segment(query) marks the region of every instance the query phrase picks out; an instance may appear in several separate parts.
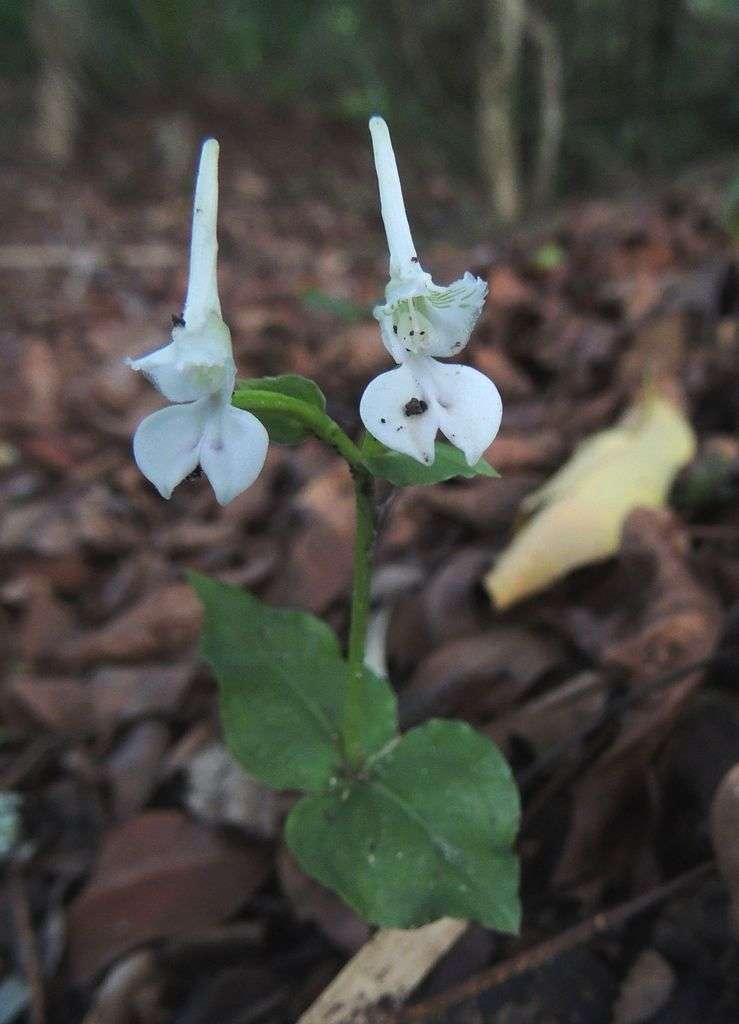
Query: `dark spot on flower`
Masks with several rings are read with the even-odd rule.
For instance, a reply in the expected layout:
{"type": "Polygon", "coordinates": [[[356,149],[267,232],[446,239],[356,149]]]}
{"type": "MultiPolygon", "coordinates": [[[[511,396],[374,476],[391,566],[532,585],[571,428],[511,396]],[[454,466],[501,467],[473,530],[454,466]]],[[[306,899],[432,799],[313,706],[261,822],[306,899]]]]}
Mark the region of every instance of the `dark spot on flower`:
{"type": "Polygon", "coordinates": [[[419,261],[417,256],[413,256],[412,258],[411,256],[411,262],[418,263],[419,261]]]}
{"type": "Polygon", "coordinates": [[[398,332],[398,328],[397,324],[393,324],[393,331],[396,336],[398,332]]]}
{"type": "Polygon", "coordinates": [[[185,327],[186,325],[185,319],[180,315],[171,314],[171,318],[173,327],[185,327]]]}
{"type": "Polygon", "coordinates": [[[381,416],[380,421],[383,424],[387,423],[386,422],[386,418],[382,417],[381,416]]]}
{"type": "Polygon", "coordinates": [[[426,412],[428,408],[427,404],[424,400],[413,397],[408,401],[404,407],[404,414],[408,417],[420,415],[426,412]]]}
{"type": "Polygon", "coordinates": [[[418,333],[422,336],[426,334],[425,330],[422,330],[418,333]]]}
{"type": "Polygon", "coordinates": [[[416,331],[412,330],[409,333],[409,334],[411,337],[414,336],[415,332],[416,331]]]}
{"type": "Polygon", "coordinates": [[[188,482],[195,481],[199,479],[203,476],[203,472],[202,468],[199,464],[192,472],[185,477],[185,481],[188,482]]]}

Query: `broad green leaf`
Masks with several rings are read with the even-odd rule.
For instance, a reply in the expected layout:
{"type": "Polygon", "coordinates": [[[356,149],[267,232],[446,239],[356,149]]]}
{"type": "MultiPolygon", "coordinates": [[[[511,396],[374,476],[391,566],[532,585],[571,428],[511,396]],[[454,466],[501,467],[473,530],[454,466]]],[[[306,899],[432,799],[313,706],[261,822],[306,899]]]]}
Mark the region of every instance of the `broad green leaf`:
{"type": "Polygon", "coordinates": [[[696,441],[691,425],[677,407],[656,393],[651,393],[627,411],[618,425],[596,434],[584,441],[565,465],[552,478],[523,502],[522,511],[531,515],[485,579],[485,585],[496,606],[502,609],[543,589],[573,569],[609,557],[618,550],[623,523],[631,511],[638,507],[656,508],[664,505],[675,475],[693,458],[696,441]]]}
{"type": "Polygon", "coordinates": [[[508,766],[497,747],[462,721],[432,720],[409,732],[382,752],[363,776],[337,781],[327,792],[303,798],[293,809],[287,821],[285,838],[305,870],[338,894],[368,921],[386,927],[415,927],[444,916],[468,918],[499,930],[516,933],[519,927],[518,866],[513,846],[520,814],[518,794],[508,766]]]}
{"type": "MultiPolygon", "coordinates": [[[[192,572],[190,580],[205,608],[202,649],[219,682],[221,714],[228,748],[248,772],[275,787],[314,790],[324,788],[343,765],[338,732],[345,701],[347,668],[336,637],[326,624],[307,613],[271,608],[241,589],[192,572]]],[[[396,699],[387,681],[366,671],[363,745],[367,755],[377,753],[397,734],[396,699]]]]}
{"type": "Polygon", "coordinates": [[[458,476],[466,478],[472,478],[479,475],[494,477],[500,475],[483,458],[474,466],[469,466],[460,450],[444,442],[435,442],[435,459],[432,465],[424,465],[411,457],[388,449],[367,432],[362,440],[362,451],[365,458],[365,463],[373,475],[399,486],[418,484],[432,484],[442,482],[458,476]]]}
{"type": "MultiPolygon", "coordinates": [[[[314,406],[322,411],[326,409],[326,399],[319,387],[312,380],[296,374],[287,374],[278,376],[239,380],[233,397],[234,404],[238,406],[240,393],[252,390],[272,392],[300,400],[314,406]]],[[[271,440],[276,443],[291,444],[297,443],[309,436],[310,432],[302,423],[282,412],[261,410],[252,412],[263,424],[267,430],[271,440]]]]}

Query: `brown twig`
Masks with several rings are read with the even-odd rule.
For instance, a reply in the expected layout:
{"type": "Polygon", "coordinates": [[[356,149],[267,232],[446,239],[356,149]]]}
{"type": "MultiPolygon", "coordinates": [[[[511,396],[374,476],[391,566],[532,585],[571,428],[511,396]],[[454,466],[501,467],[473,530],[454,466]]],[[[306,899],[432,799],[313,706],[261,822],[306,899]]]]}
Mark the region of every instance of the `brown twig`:
{"type": "Polygon", "coordinates": [[[714,861],[709,861],[621,904],[611,910],[599,913],[562,933],[514,957],[475,975],[463,983],[436,997],[399,1011],[390,1020],[394,1022],[418,1021],[441,1013],[466,999],[477,996],[512,979],[546,963],[601,934],[620,928],[636,916],[704,878],[715,870],[714,861]]]}
{"type": "Polygon", "coordinates": [[[43,978],[22,869],[20,865],[14,863],[9,871],[8,882],[9,897],[17,938],[20,964],[29,989],[29,1024],[44,1024],[46,1019],[45,998],[43,978]]]}

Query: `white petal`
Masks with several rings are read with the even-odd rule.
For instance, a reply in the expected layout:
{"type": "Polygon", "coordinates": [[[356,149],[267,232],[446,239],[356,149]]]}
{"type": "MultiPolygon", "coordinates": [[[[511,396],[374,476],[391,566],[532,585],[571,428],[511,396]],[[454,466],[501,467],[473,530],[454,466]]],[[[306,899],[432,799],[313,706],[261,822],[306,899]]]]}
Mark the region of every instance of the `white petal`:
{"type": "Polygon", "coordinates": [[[174,402],[190,402],[223,390],[232,386],[235,372],[229,329],[219,315],[211,314],[198,329],[192,330],[186,326],[173,328],[173,342],[149,355],[136,359],[126,359],[127,364],[135,370],[143,372],[164,396],[174,402]]]}
{"type": "Polygon", "coordinates": [[[446,287],[433,286],[428,292],[422,307],[424,314],[431,324],[431,341],[426,354],[433,356],[449,356],[458,354],[466,345],[481,312],[487,293],[487,285],[485,281],[466,272],[462,278],[446,287]]]}
{"type": "Polygon", "coordinates": [[[199,328],[209,315],[214,313],[220,316],[221,310],[217,285],[217,252],[218,168],[219,144],[212,138],[205,141],[202,147],[195,189],[188,288],[183,314],[187,327],[193,329],[199,328]]]}
{"type": "Polygon", "coordinates": [[[441,364],[432,359],[427,359],[427,389],[437,406],[439,428],[451,444],[462,450],[469,465],[473,465],[478,461],[497,435],[502,417],[502,403],[498,390],[492,381],[483,374],[471,367],[454,364],[441,364]]]}
{"type": "Polygon", "coordinates": [[[390,252],[390,268],[391,276],[400,276],[413,275],[419,269],[405,209],[397,166],[386,121],[378,116],[373,116],[369,122],[380,195],[381,211],[390,252]]]}
{"type": "Polygon", "coordinates": [[[200,446],[207,417],[209,400],[205,399],[192,403],[169,406],[154,413],[144,419],[134,435],[133,446],[135,460],[144,476],[153,483],[163,497],[169,499],[174,487],[196,468],[200,460],[200,446]]]}
{"type": "Polygon", "coordinates": [[[360,418],[370,433],[389,448],[411,456],[424,464],[432,464],[435,458],[434,441],[439,425],[437,410],[429,399],[423,376],[423,364],[430,360],[412,360],[419,367],[403,364],[398,368],[382,374],[372,380],[363,393],[360,404],[360,418]],[[423,402],[428,407],[422,412],[418,406],[423,402]]]}
{"type": "Polygon", "coordinates": [[[225,505],[252,484],[260,473],[266,459],[268,444],[268,434],[261,422],[249,412],[234,408],[224,400],[209,416],[200,452],[200,465],[213,487],[217,499],[221,505],[225,505]]]}
{"type": "Polygon", "coordinates": [[[398,363],[412,356],[446,357],[456,355],[465,347],[482,308],[487,291],[487,284],[482,280],[467,272],[462,278],[445,288],[435,285],[427,274],[428,280],[413,288],[392,289],[388,285],[386,305],[374,307],[373,314],[380,324],[384,343],[398,363]]]}
{"type": "Polygon", "coordinates": [[[191,402],[209,393],[196,378],[183,373],[178,361],[178,346],[173,342],[168,345],[146,356],[136,359],[126,359],[127,364],[134,370],[142,372],[167,399],[173,402],[191,402]]]}
{"type": "Polygon", "coordinates": [[[382,342],[396,363],[401,364],[406,357],[401,340],[393,329],[396,325],[392,315],[392,307],[388,305],[379,305],[373,308],[373,315],[379,323],[382,342]]]}

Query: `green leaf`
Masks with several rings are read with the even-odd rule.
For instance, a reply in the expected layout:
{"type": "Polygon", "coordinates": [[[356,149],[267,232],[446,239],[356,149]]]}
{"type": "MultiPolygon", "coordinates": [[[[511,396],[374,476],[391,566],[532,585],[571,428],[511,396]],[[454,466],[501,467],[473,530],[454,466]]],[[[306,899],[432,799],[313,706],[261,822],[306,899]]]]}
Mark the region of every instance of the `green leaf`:
{"type": "MultiPolygon", "coordinates": [[[[234,395],[235,404],[238,404],[239,394],[251,390],[271,392],[301,400],[323,411],[326,407],[326,400],[322,391],[312,380],[296,374],[286,374],[278,376],[239,380],[234,395]]],[[[277,443],[294,444],[304,440],[310,433],[305,425],[283,412],[276,411],[252,410],[253,414],[261,421],[267,430],[272,441],[277,443]]]]}
{"type": "Polygon", "coordinates": [[[499,477],[497,471],[481,458],[475,466],[469,466],[462,452],[458,449],[444,442],[435,442],[435,459],[433,465],[425,465],[407,455],[390,450],[367,432],[363,438],[361,447],[367,467],[373,475],[399,486],[418,484],[432,484],[442,482],[458,476],[466,478],[472,478],[478,475],[490,477],[499,477]]]}
{"type": "Polygon", "coordinates": [[[556,243],[549,243],[539,247],[534,256],[533,263],[537,270],[544,271],[550,271],[558,269],[564,261],[566,255],[564,249],[556,243]]]}
{"type": "Polygon", "coordinates": [[[310,288],[303,291],[301,298],[305,308],[317,312],[328,313],[348,322],[358,322],[368,319],[369,311],[347,299],[332,295],[316,288],[310,288]]]}
{"type": "Polygon", "coordinates": [[[296,804],[287,820],[286,840],[306,871],[336,892],[365,919],[385,927],[415,927],[443,916],[468,918],[502,931],[516,933],[519,927],[518,866],[513,846],[520,815],[518,794],[507,763],[493,743],[460,721],[431,720],[390,745],[362,775],[337,782],[323,794],[307,796],[296,804]]]}
{"type": "MultiPolygon", "coordinates": [[[[243,590],[192,572],[189,579],[205,608],[202,649],[219,682],[221,714],[228,748],[249,773],[275,787],[319,790],[326,787],[343,765],[338,731],[345,701],[347,670],[336,636],[323,622],[307,613],[270,608],[243,590]]],[[[364,693],[366,704],[362,715],[364,751],[369,755],[378,752],[397,734],[396,698],[387,681],[367,671],[364,693]]]]}

